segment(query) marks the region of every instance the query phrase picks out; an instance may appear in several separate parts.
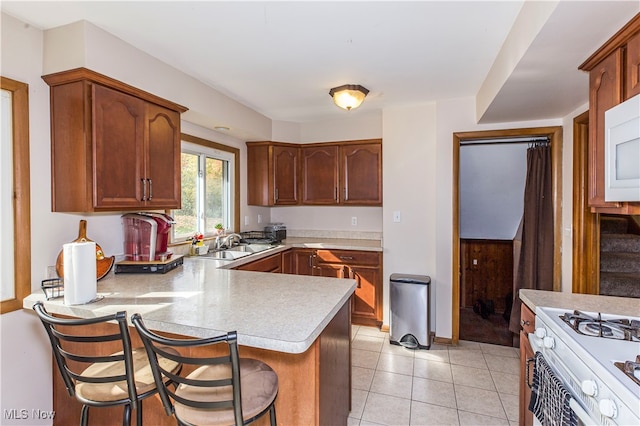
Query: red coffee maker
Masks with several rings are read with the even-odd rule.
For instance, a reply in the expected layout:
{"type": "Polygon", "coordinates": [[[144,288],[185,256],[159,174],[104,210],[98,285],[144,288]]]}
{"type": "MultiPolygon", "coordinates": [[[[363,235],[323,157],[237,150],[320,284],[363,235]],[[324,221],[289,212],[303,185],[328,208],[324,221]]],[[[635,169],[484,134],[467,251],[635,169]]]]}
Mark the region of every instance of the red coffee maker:
{"type": "Polygon", "coordinates": [[[172,252],[168,252],[168,238],[171,227],[175,222],[170,216],[162,213],[144,212],[139,213],[129,213],[122,216],[122,220],[124,235],[124,250],[125,260],[130,261],[142,261],[146,262],[155,261],[165,261],[171,258],[172,252]]]}

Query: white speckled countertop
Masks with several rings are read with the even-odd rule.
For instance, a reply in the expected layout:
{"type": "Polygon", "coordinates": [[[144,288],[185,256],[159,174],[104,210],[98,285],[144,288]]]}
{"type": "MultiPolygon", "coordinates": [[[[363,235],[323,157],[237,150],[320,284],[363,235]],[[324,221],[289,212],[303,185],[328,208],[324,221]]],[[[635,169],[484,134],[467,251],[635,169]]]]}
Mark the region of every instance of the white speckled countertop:
{"type": "MultiPolygon", "coordinates": [[[[232,330],[237,330],[240,345],[291,353],[301,353],[307,350],[355,290],[356,280],[228,270],[219,267],[242,264],[187,256],[183,265],[165,274],[115,274],[111,272],[98,283],[98,293],[103,299],[85,305],[65,306],[62,298],[44,302],[47,310],[53,313],[84,318],[109,314],[125,309],[129,318],[134,313],[140,313],[149,328],[187,336],[208,337],[232,330]]],[[[23,308],[30,309],[37,300],[45,300],[44,294],[38,290],[23,300],[23,308]]],[[[283,250],[286,246],[282,246],[250,257],[252,261],[283,250]]]]}
{"type": "Polygon", "coordinates": [[[525,289],[521,289],[519,293],[520,299],[534,312],[537,307],[545,307],[558,308],[570,310],[581,310],[587,312],[596,312],[620,315],[636,316],[640,316],[640,299],[636,298],[629,298],[606,296],[557,292],[525,289]]]}
{"type": "Polygon", "coordinates": [[[351,239],[329,238],[315,238],[293,237],[289,237],[284,241],[284,245],[301,248],[326,249],[360,250],[365,251],[383,251],[380,240],[351,239]]]}

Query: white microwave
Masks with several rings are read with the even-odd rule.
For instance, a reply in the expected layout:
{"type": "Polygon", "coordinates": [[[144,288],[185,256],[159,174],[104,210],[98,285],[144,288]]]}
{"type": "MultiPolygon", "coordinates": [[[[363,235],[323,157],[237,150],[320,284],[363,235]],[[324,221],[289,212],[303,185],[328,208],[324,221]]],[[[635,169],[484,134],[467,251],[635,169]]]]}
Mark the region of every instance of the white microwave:
{"type": "Polygon", "coordinates": [[[630,202],[640,202],[640,95],[635,96],[605,112],[605,201],[630,202]]]}

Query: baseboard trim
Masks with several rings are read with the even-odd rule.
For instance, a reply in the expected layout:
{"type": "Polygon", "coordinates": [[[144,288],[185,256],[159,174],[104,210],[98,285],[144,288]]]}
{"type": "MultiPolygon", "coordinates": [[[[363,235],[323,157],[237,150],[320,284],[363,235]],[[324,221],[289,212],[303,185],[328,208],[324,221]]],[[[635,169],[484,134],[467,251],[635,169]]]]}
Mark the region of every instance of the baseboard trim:
{"type": "Polygon", "coordinates": [[[446,345],[452,345],[453,343],[452,339],[450,338],[444,338],[435,336],[433,339],[433,342],[436,343],[446,345]]]}

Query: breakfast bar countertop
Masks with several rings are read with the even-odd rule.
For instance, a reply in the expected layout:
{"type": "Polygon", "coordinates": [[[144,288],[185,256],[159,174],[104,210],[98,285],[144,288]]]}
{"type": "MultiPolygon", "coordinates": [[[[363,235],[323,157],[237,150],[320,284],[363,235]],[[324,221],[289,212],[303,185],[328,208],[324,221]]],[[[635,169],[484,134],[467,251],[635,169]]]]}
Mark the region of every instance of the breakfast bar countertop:
{"type": "Polygon", "coordinates": [[[82,318],[96,317],[126,310],[129,318],[136,312],[141,314],[148,327],[155,330],[193,337],[209,337],[233,330],[237,331],[239,345],[290,353],[301,353],[307,350],[337,313],[349,299],[356,286],[356,280],[321,277],[228,270],[219,268],[218,262],[185,257],[183,265],[165,274],[115,274],[111,272],[96,284],[99,300],[87,304],[70,306],[64,305],[62,297],[47,301],[42,292],[35,292],[24,299],[23,307],[29,309],[39,300],[44,301],[46,309],[52,313],[82,318]]]}

